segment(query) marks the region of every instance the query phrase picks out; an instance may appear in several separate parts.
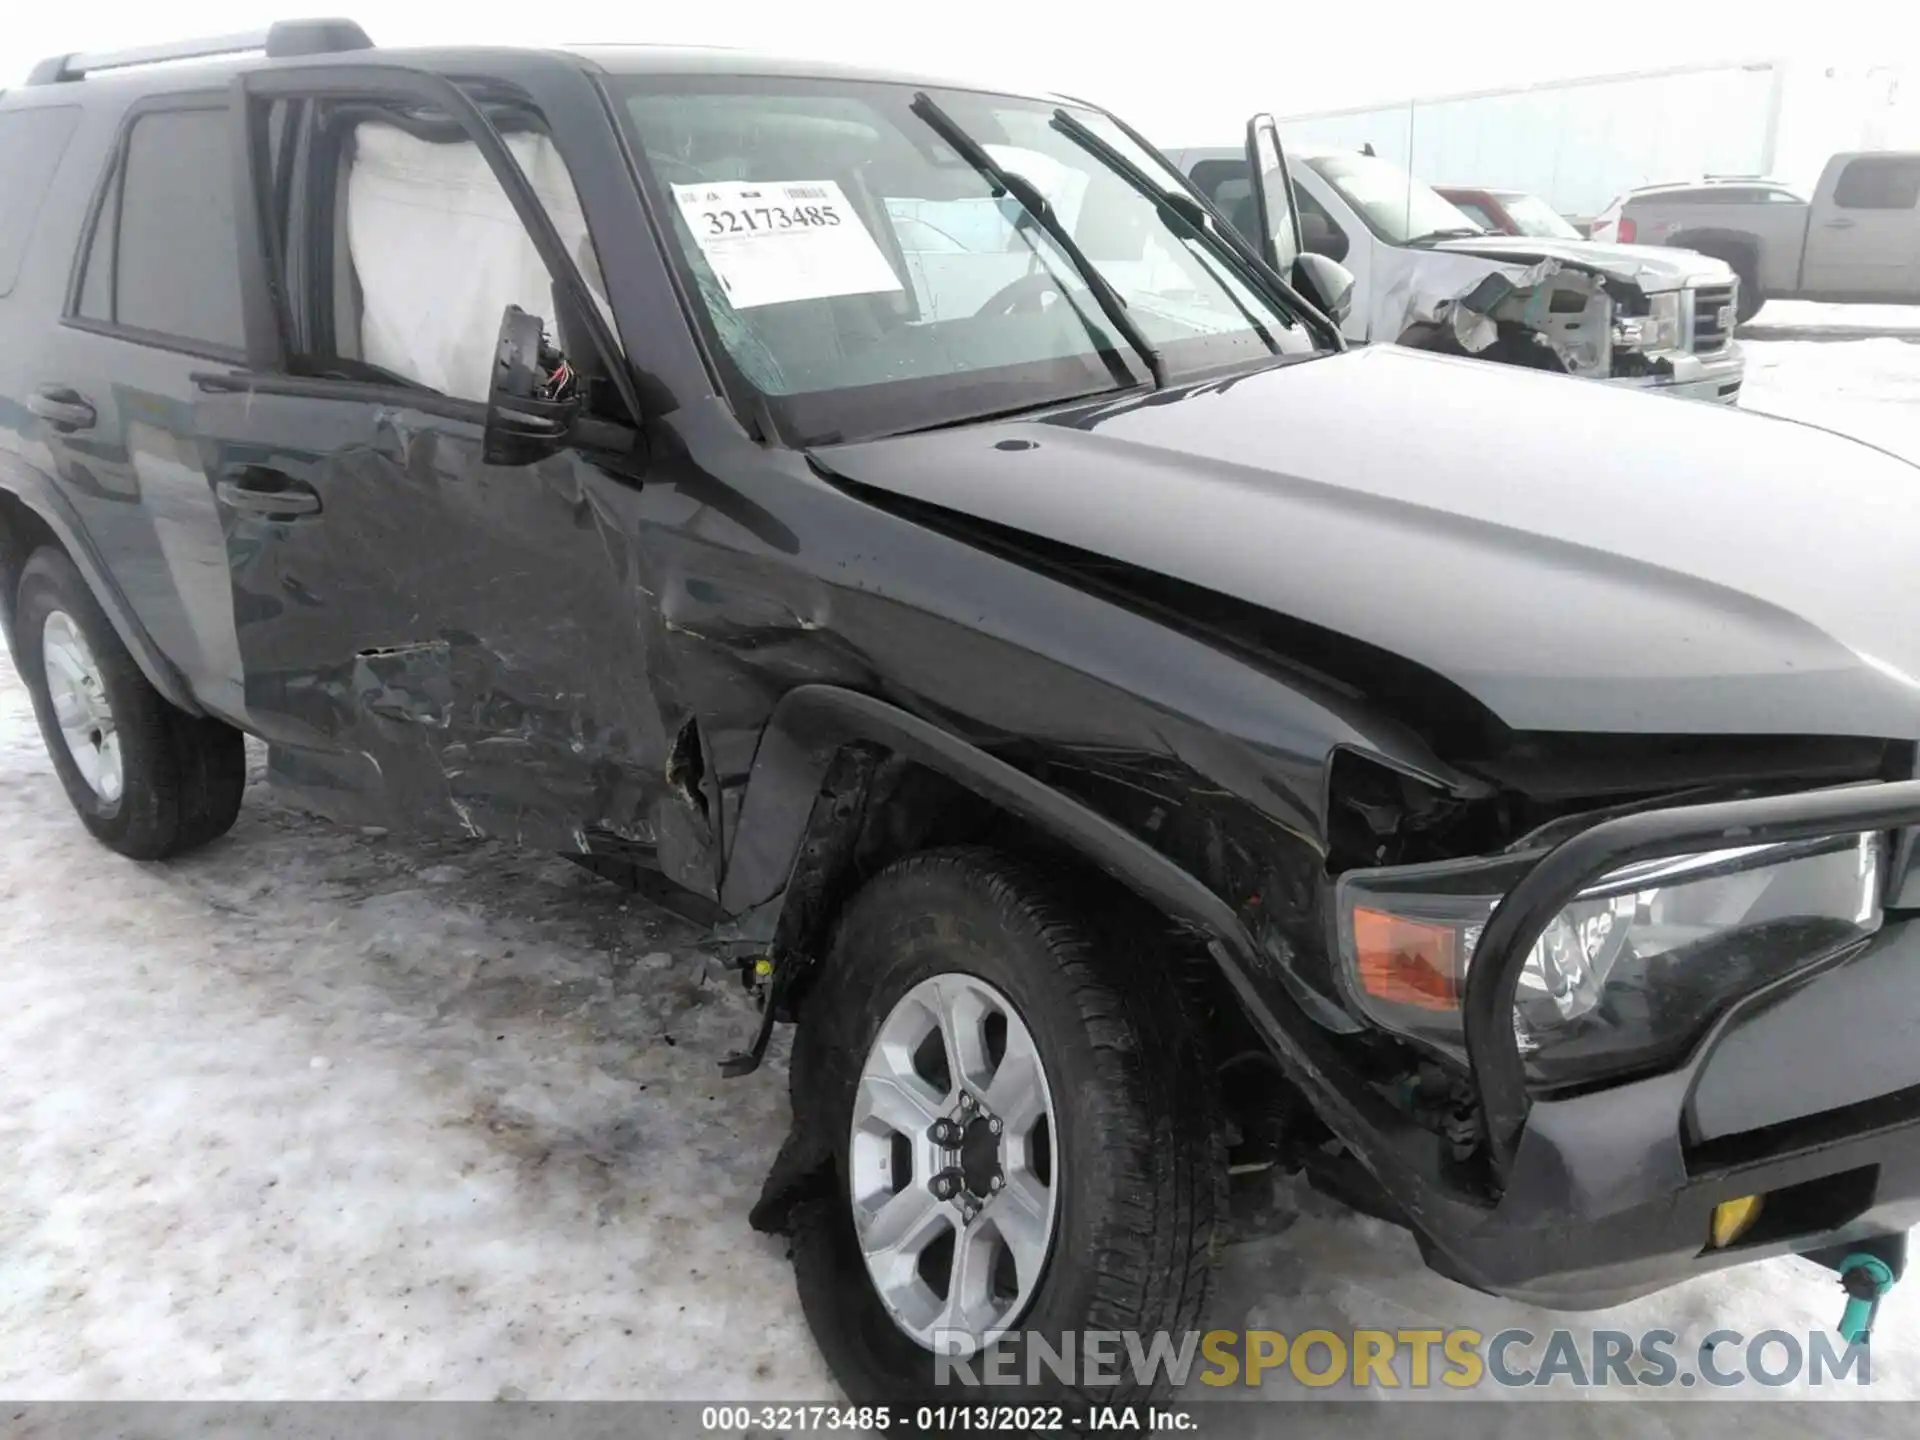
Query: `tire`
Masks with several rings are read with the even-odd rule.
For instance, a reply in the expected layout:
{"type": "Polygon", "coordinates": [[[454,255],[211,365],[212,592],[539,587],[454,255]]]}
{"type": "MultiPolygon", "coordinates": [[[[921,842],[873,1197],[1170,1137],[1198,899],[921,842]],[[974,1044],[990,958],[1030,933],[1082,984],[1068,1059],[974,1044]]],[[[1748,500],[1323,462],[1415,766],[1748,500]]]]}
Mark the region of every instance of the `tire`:
{"type": "Polygon", "coordinates": [[[16,653],[50,757],[69,798],[87,829],[107,847],[136,860],[164,859],[208,843],[230,829],[239,812],[247,774],[241,733],[215,719],[188,715],[167,702],[145,678],[70,558],[49,546],[36,551],[23,567],[14,610],[16,653]],[[65,677],[76,673],[67,662],[80,656],[95,720],[91,779],[61,725],[46,656],[50,635],[59,653],[54,667],[65,677]],[[117,776],[108,752],[117,751],[117,776]]]}
{"type": "Polygon", "coordinates": [[[1752,320],[1766,301],[1767,297],[1756,272],[1754,262],[1749,258],[1728,259],[1728,263],[1735,272],[1739,282],[1736,303],[1736,324],[1744,324],[1752,320]]]}
{"type": "MultiPolygon", "coordinates": [[[[1198,1327],[1226,1212],[1225,1168],[1215,1088],[1175,960],[1097,931],[1066,887],[995,851],[967,848],[911,855],[880,872],[849,902],[801,1020],[790,1073],[796,1122],[817,1125],[832,1154],[832,1182],[792,1211],[792,1247],[802,1308],[835,1379],[856,1403],[1142,1401],[1169,1389],[1164,1373],[1086,1388],[1039,1368],[1037,1384],[969,1390],[896,1322],[870,1276],[855,1226],[851,1163],[857,1092],[875,1039],[907,996],[935,978],[965,987],[983,983],[1012,1003],[1041,1062],[1054,1120],[1050,1188],[1056,1208],[1047,1256],[1016,1312],[1003,1317],[1014,1375],[1029,1378],[1019,1336],[1040,1335],[1057,1352],[1066,1336],[1092,1331],[1185,1332],[1198,1327]]],[[[1007,1160],[1007,1190],[986,1203],[1012,1203],[1015,1161],[1007,1160]]],[[[974,1374],[988,1357],[973,1355],[974,1374]]]]}
{"type": "Polygon", "coordinates": [[[1734,272],[1738,281],[1736,304],[1736,325],[1744,324],[1753,319],[1765,302],[1767,297],[1758,276],[1756,259],[1746,250],[1707,248],[1697,252],[1724,261],[1734,272]]]}

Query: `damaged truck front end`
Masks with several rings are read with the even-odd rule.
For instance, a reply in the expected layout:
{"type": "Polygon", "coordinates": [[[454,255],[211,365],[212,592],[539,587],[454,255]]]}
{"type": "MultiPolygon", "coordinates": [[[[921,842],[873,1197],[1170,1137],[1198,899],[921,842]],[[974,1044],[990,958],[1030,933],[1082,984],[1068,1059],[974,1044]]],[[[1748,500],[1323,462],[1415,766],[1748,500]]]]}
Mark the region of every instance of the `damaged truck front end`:
{"type": "MultiPolygon", "coordinates": [[[[1587,800],[1500,849],[1474,858],[1346,869],[1329,879],[1328,945],[1344,995],[1386,1044],[1361,1066],[1372,1130],[1352,1152],[1367,1157],[1363,1187],[1350,1172],[1331,1177],[1348,1197],[1412,1228],[1433,1268],[1480,1289],[1566,1310],[1611,1306],[1712,1269],[1791,1252],[1833,1265],[1862,1248],[1886,1247],[1898,1269],[1904,1231],[1920,1216],[1920,1119],[1909,1099],[1920,1076],[1897,1033],[1844,1020],[1907,1005],[1898,975],[1920,948],[1888,869],[1904,863],[1920,804],[1920,781],[1875,779],[1802,790],[1780,773],[1596,808],[1587,800]],[[1844,1035],[1853,1053],[1833,1074],[1800,1082],[1782,1057],[1811,1054],[1844,1035]]],[[[1888,746],[1882,773],[1910,774],[1910,747],[1888,746]]],[[[1809,749],[1785,767],[1819,774],[1827,761],[1809,749]]],[[[1739,748],[1730,746],[1702,769],[1731,775],[1739,748]]]]}
{"type": "Polygon", "coordinates": [[[1321,890],[1324,951],[1334,991],[1369,1032],[1359,1039],[1328,1038],[1314,1074],[1357,1099],[1338,1147],[1321,1146],[1311,1125],[1275,1150],[1333,1195],[1410,1228],[1431,1267],[1474,1288],[1557,1309],[1607,1308],[1712,1270],[1793,1253],[1840,1271],[1849,1294],[1869,1260],[1899,1276],[1907,1231],[1920,1217],[1920,1072],[1908,1045],[1912,967],[1920,955],[1911,865],[1920,798],[1912,744],[1796,739],[1762,747],[1747,739],[1509,737],[1502,754],[1462,765],[1495,789],[1477,798],[1434,790],[1356,757],[1332,771],[1329,859],[1321,890]]]}
{"type": "Polygon", "coordinates": [[[1744,358],[1732,335],[1737,279],[1731,274],[1690,277],[1681,285],[1673,275],[1646,275],[1636,266],[1606,266],[1589,257],[1500,258],[1466,251],[1472,241],[1452,241],[1430,250],[1402,250],[1378,263],[1377,272],[1393,279],[1377,293],[1368,324],[1372,335],[1397,337],[1400,344],[1550,370],[1686,398],[1735,403],[1743,380],[1744,358]]]}
{"type": "MultiPolygon", "coordinates": [[[[1920,1212],[1920,1065],[1894,1025],[1855,1046],[1847,1016],[1911,1014],[1907,869],[1920,802],[1905,683],[1860,654],[1901,648],[1856,606],[1808,612],[1783,547],[1810,507],[1710,548],[1725,519],[1708,487],[1676,498],[1669,476],[1710,472],[1724,424],[1762,424],[1509,375],[1510,400],[1581,408],[1597,426],[1650,412],[1629,481],[1599,485],[1601,458],[1552,461],[1551,426],[1501,456],[1496,478],[1465,454],[1437,460],[1431,438],[1479,420],[1446,394],[1499,373],[1390,348],[1362,350],[1185,396],[1179,406],[1115,403],[1029,422],[815,449],[814,466],[849,498],[1006,559],[1108,617],[1153,617],[1161,644],[1181,643],[1182,699],[1152,720],[1125,703],[1098,713],[1109,743],[1049,744],[1096,721],[1055,711],[1004,753],[1057,805],[1086,820],[1072,845],[1158,902],[1214,985],[1212,1035],[1236,1172],[1298,1166],[1331,1194],[1410,1228],[1434,1268],[1477,1288],[1565,1309],[1608,1306],[1705,1271],[1766,1256],[1878,1245],[1920,1212]],[[1851,1054],[1811,1084],[1781,1074],[1780,1053],[1818,1053],[1845,1032],[1851,1054]],[[1045,477],[998,463],[1005,453],[1043,464],[1045,477]],[[1539,625],[1534,602],[1551,593],[1555,625],[1539,625]],[[1264,538],[1285,534],[1284,565],[1264,538]],[[1716,635],[1713,658],[1689,637],[1716,635]]],[[[1031,640],[1078,672],[1109,663],[1090,610],[1070,635],[1031,640]]],[[[1776,454],[1751,479],[1785,478],[1823,438],[1776,425],[1776,454]]],[[[1871,552],[1891,489],[1830,538],[1837,552],[1871,552]]],[[[1849,451],[1867,494],[1896,462],[1849,451]]],[[[769,1192],[768,1221],[804,1167],[797,1149],[769,1192]]],[[[1172,651],[1120,688],[1147,700],[1172,651]]]]}
{"type": "MultiPolygon", "coordinates": [[[[1251,221],[1105,111],[1060,99],[704,51],[449,52],[284,64],[239,62],[202,178],[230,182],[246,350],[181,355],[162,414],[193,446],[147,452],[141,483],[103,491],[93,426],[150,348],[107,336],[90,403],[23,379],[3,440],[34,477],[0,499],[0,562],[14,647],[69,799],[104,844],[149,861],[208,843],[239,814],[247,733],[268,744],[274,781],[338,819],[555,849],[704,923],[764,1002],[760,1029],[726,1069],[750,1073],[788,1020],[793,1124],[752,1223],[791,1236],[800,1301],[837,1383],[856,1402],[937,1399],[937,1356],[1099,1332],[1196,1332],[1226,1219],[1228,1177],[1286,1166],[1413,1231],[1433,1267],[1481,1289],[1567,1307],[1607,1304],[1737,1260],[1841,1246],[1897,1270],[1891,1237],[1920,1215],[1920,883],[1912,466],[1806,426],[1626,393],[1685,384],[1674,337],[1699,349],[1717,271],[1433,234],[1327,252],[1314,184],[1291,182],[1272,121],[1255,120],[1239,164],[1251,221]],[[171,742],[127,749],[126,807],[80,770],[41,650],[84,630],[88,654],[118,656],[105,706],[171,742]],[[383,360],[289,349],[343,314],[398,345],[383,360]],[[343,280],[332,238],[369,236],[339,292],[283,282],[279,223],[303,266],[343,280]],[[500,182],[487,247],[459,245],[476,174],[500,182]],[[516,284],[499,295],[441,259],[468,250],[516,284]],[[176,804],[224,776],[223,809],[176,804]],[[448,354],[474,397],[420,362],[448,354]],[[1566,385],[1524,367],[1622,382],[1566,385]]],[[[69,182],[10,355],[65,354],[93,227],[133,161],[121,110],[101,111],[69,182]]]]}
{"type": "Polygon", "coordinates": [[[1551,237],[1488,235],[1463,212],[1407,172],[1374,155],[1279,144],[1272,119],[1257,116],[1243,151],[1215,148],[1174,151],[1175,163],[1276,265],[1309,254],[1342,267],[1352,282],[1342,330],[1355,343],[1388,342],[1725,404],[1737,401],[1745,363],[1734,337],[1738,279],[1724,262],[1686,252],[1551,237]]]}

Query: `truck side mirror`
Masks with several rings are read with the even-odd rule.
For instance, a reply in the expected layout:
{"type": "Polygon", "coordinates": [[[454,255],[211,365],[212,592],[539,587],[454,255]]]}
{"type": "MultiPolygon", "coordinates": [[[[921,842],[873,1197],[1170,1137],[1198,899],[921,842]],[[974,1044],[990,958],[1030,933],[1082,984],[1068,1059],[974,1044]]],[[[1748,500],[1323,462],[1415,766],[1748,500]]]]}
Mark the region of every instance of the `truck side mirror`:
{"type": "Polygon", "coordinates": [[[1338,324],[1344,324],[1351,310],[1355,276],[1344,265],[1321,254],[1308,251],[1299,254],[1294,263],[1292,281],[1295,289],[1338,324]]]}
{"type": "Polygon", "coordinates": [[[504,310],[497,341],[483,433],[483,460],[494,465],[527,465],[557,453],[569,446],[579,406],[576,399],[550,397],[548,370],[543,364],[544,321],[510,304],[504,310]]]}

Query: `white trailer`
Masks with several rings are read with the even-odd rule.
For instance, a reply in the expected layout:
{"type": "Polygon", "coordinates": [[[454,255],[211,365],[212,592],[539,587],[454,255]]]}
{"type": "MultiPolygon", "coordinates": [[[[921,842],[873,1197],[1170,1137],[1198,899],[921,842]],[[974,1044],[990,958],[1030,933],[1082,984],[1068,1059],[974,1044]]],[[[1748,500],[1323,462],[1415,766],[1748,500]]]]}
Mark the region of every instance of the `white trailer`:
{"type": "Polygon", "coordinates": [[[1634,186],[1714,175],[1769,176],[1810,187],[1834,152],[1920,145],[1920,73],[1903,86],[1903,66],[1828,66],[1796,60],[1676,67],[1291,116],[1279,121],[1283,140],[1374,151],[1429,183],[1527,191],[1540,195],[1564,215],[1588,220],[1634,186]]]}

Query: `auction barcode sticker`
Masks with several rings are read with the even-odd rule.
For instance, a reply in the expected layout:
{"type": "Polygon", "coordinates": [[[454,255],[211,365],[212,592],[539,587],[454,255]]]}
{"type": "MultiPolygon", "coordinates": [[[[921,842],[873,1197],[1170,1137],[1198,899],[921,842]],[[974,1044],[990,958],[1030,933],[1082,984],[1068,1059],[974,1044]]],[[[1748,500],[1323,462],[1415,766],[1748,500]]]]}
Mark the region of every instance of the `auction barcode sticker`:
{"type": "Polygon", "coordinates": [[[792,301],[901,290],[902,283],[836,181],[716,182],[671,185],[684,218],[732,306],[738,309],[792,301]]]}

